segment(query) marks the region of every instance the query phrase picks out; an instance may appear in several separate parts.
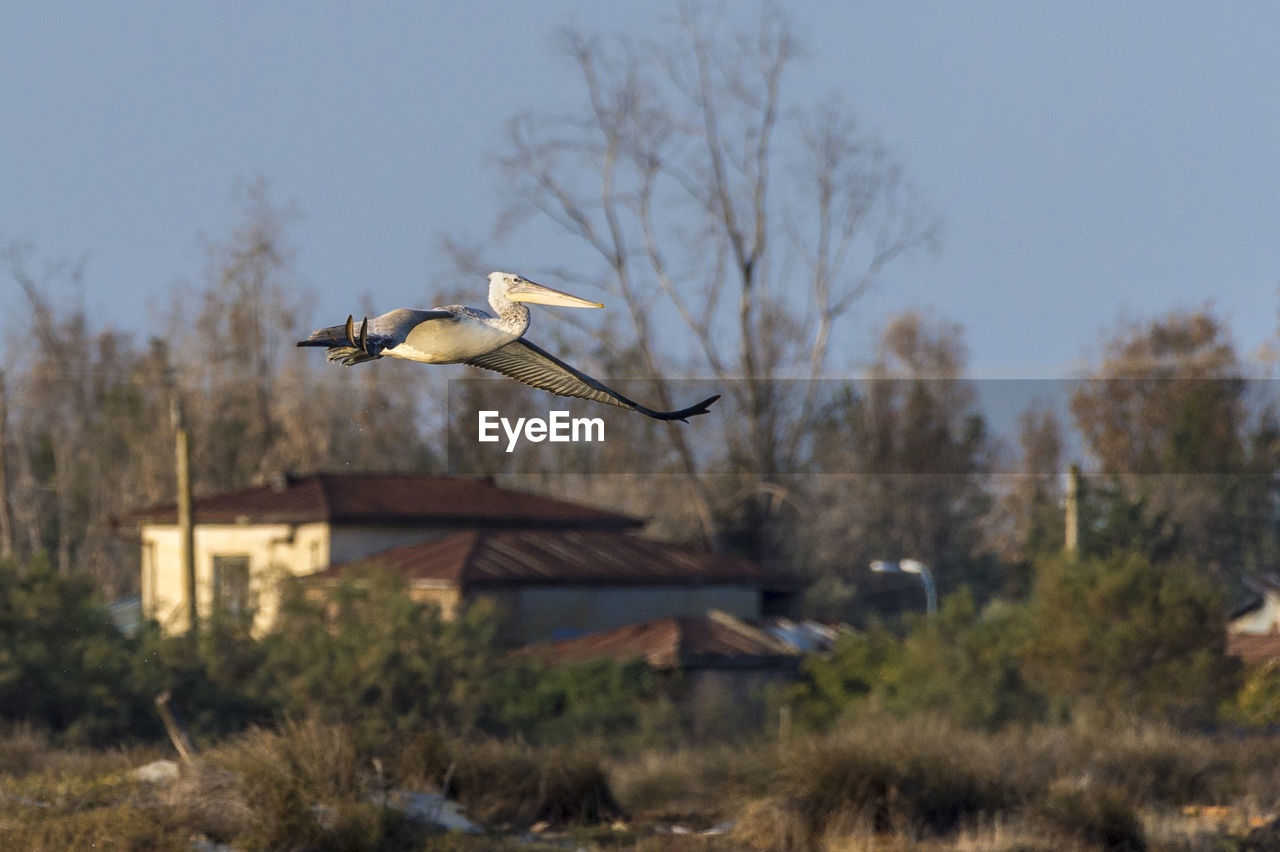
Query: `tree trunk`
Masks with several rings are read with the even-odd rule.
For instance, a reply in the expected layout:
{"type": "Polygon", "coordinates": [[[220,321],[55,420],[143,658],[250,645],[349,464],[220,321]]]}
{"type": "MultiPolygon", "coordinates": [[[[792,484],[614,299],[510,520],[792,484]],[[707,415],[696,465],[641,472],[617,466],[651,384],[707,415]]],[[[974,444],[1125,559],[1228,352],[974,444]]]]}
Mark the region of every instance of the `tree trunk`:
{"type": "Polygon", "coordinates": [[[4,372],[0,370],[0,558],[7,560],[13,558],[15,550],[13,518],[10,507],[9,483],[7,473],[8,424],[8,406],[7,389],[4,372]]]}

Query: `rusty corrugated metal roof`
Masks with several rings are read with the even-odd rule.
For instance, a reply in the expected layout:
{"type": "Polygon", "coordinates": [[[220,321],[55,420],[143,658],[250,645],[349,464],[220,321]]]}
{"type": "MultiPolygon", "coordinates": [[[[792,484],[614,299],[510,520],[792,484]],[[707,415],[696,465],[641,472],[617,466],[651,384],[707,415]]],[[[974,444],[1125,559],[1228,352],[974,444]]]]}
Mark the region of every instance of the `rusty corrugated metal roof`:
{"type": "Polygon", "coordinates": [[[1280,661],[1280,634],[1274,633],[1261,634],[1229,633],[1227,637],[1226,653],[1237,657],[1247,664],[1254,664],[1272,660],[1280,661]]]}
{"type": "Polygon", "coordinates": [[[772,588],[793,588],[801,584],[798,578],[785,572],[771,571],[748,559],[709,553],[644,538],[628,533],[608,530],[529,529],[496,531],[488,530],[467,531],[436,540],[402,546],[329,569],[320,576],[334,577],[351,564],[381,564],[411,579],[449,580],[465,587],[515,583],[681,584],[736,583],[766,585],[772,588]]]}
{"type": "Polygon", "coordinates": [[[726,614],[715,612],[703,617],[679,616],[668,617],[533,647],[526,652],[551,663],[575,663],[606,659],[625,661],[641,659],[655,668],[663,669],[734,665],[790,665],[799,657],[794,649],[762,630],[726,614]]]}
{"type": "MultiPolygon", "coordinates": [[[[279,483],[200,498],[195,501],[196,523],[296,523],[319,522],[362,524],[412,524],[484,527],[557,526],[617,529],[641,526],[642,520],[578,504],[498,487],[489,480],[409,474],[318,473],[299,477],[287,477],[279,483]]],[[[147,508],[129,514],[121,520],[131,523],[177,523],[175,503],[147,508]]]]}

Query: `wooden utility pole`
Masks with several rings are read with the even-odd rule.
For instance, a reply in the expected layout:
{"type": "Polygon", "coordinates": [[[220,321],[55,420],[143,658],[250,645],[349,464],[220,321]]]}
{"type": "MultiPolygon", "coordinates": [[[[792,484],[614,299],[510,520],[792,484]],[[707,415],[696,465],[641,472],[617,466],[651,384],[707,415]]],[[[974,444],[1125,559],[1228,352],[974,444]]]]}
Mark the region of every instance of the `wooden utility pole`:
{"type": "Polygon", "coordinates": [[[1079,514],[1080,492],[1080,470],[1079,465],[1073,464],[1069,467],[1066,491],[1065,522],[1065,532],[1064,547],[1067,552],[1072,553],[1077,552],[1079,545],[1079,514]]]}
{"type": "Polygon", "coordinates": [[[7,423],[8,419],[7,392],[4,372],[0,370],[0,558],[8,559],[14,555],[15,547],[15,537],[9,497],[9,488],[7,474],[7,448],[8,432],[7,423]]]}
{"type": "Polygon", "coordinates": [[[189,634],[195,636],[198,625],[198,612],[197,608],[192,493],[190,470],[190,449],[189,434],[185,426],[182,406],[175,393],[171,400],[171,415],[175,433],[176,451],[177,506],[179,535],[179,551],[184,580],[184,590],[186,597],[189,634]]]}

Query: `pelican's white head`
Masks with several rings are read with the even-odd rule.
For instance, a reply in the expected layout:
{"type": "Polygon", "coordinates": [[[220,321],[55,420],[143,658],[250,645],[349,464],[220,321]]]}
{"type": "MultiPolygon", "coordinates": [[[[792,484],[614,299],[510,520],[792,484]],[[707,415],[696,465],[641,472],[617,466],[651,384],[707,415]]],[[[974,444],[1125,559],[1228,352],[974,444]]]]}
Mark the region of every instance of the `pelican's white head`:
{"type": "Polygon", "coordinates": [[[491,304],[499,299],[514,302],[533,303],[554,306],[590,308],[603,308],[603,304],[580,298],[536,283],[515,274],[499,272],[494,272],[489,275],[490,288],[489,295],[491,304]]]}

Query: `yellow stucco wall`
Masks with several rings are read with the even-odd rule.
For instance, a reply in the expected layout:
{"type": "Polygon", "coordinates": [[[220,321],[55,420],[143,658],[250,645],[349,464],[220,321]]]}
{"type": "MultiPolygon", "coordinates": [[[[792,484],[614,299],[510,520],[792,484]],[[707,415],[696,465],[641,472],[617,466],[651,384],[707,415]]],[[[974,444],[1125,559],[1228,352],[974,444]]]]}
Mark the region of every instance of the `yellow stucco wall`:
{"type": "MultiPolygon", "coordinates": [[[[215,556],[248,555],[250,567],[250,594],[256,606],[254,630],[269,628],[278,610],[279,598],[276,580],[280,574],[304,576],[344,562],[403,545],[441,537],[453,531],[379,526],[331,526],[327,523],[302,524],[197,524],[195,532],[195,560],[198,612],[201,619],[210,617],[213,595],[213,565],[215,556]]],[[[141,584],[144,612],[172,632],[182,632],[188,628],[185,586],[179,552],[179,535],[177,525],[144,525],[141,529],[141,584]]],[[[456,594],[438,600],[449,613],[456,604],[456,594]]]]}
{"type": "Polygon", "coordinates": [[[456,585],[447,582],[415,581],[409,586],[409,595],[411,599],[419,603],[428,604],[434,604],[439,607],[442,615],[446,619],[452,619],[457,612],[460,601],[460,591],[456,585]]]}
{"type": "MultiPolygon", "coordinates": [[[[283,524],[261,525],[197,525],[195,532],[195,558],[197,610],[200,617],[209,618],[213,594],[213,565],[215,556],[248,555],[250,568],[250,594],[256,605],[255,630],[269,625],[278,610],[278,592],[272,579],[276,571],[301,576],[326,568],[330,559],[330,531],[327,523],[297,525],[283,524]]],[[[184,631],[188,628],[185,584],[180,558],[178,528],[174,525],[148,525],[141,528],[142,554],[142,592],[144,612],[170,630],[184,631]]]]}

